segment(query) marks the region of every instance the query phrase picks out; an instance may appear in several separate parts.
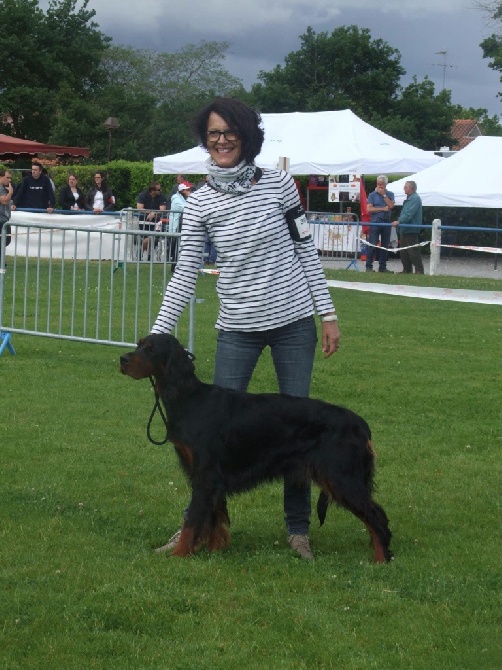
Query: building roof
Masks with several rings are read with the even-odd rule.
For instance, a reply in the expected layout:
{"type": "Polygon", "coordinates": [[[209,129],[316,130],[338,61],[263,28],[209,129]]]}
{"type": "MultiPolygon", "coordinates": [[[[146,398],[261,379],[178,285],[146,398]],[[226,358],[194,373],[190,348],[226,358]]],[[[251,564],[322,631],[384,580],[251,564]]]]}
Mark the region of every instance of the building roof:
{"type": "Polygon", "coordinates": [[[455,119],[451,129],[451,135],[453,142],[451,149],[453,151],[457,151],[464,148],[469,144],[477,137],[483,135],[476,119],[455,119]]]}

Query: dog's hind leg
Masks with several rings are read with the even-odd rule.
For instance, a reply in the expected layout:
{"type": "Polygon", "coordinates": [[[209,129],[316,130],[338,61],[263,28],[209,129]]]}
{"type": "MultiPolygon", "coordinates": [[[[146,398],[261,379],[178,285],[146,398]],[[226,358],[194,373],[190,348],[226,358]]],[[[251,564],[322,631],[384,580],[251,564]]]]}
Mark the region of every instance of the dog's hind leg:
{"type": "Polygon", "coordinates": [[[216,509],[213,515],[212,526],[206,541],[205,542],[208,550],[212,552],[222,549],[228,545],[230,541],[230,533],[227,527],[230,523],[226,502],[226,498],[223,497],[216,505],[216,509]]]}
{"type": "Polygon", "coordinates": [[[351,512],[364,523],[370,535],[374,551],[374,561],[378,563],[390,561],[393,556],[389,547],[392,535],[388,524],[388,520],[383,508],[372,500],[370,492],[364,486],[354,486],[353,480],[350,484],[339,481],[334,482],[323,479],[317,482],[322,487],[318,502],[318,514],[322,526],[326,513],[326,509],[329,503],[334,500],[341,506],[351,512]]]}

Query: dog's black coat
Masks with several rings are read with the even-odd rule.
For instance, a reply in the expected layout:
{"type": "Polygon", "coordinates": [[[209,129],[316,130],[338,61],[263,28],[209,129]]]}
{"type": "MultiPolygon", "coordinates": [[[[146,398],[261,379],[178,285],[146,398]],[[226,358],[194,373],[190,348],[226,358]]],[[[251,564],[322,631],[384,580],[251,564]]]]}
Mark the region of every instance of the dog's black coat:
{"type": "Polygon", "coordinates": [[[329,502],[335,501],[349,510],[364,522],[372,536],[375,562],[389,561],[393,556],[389,549],[391,533],[385,511],[372,500],[374,463],[370,429],[363,419],[348,409],[318,400],[275,394],[252,394],[239,392],[204,383],[195,376],[193,358],[172,335],[149,335],[140,341],[135,351],[122,355],[120,361],[121,371],[135,379],[153,377],[168,416],[168,436],[175,446],[182,466],[192,486],[192,497],[180,539],[172,555],[187,556],[204,544],[212,551],[225,546],[229,540],[226,496],[253,488],[261,482],[285,477],[301,483],[312,480],[321,487],[317,508],[318,516],[322,526],[329,502]]]}

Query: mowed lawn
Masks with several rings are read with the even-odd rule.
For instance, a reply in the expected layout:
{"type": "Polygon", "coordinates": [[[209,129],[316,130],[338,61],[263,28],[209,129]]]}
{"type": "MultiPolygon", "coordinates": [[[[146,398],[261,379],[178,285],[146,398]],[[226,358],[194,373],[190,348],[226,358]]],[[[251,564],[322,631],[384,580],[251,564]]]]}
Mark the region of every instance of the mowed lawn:
{"type": "MultiPolygon", "coordinates": [[[[221,554],[202,552],[185,561],[152,552],[178,527],[189,493],[171,446],[153,446],[146,438],[146,425],[154,402],[149,380],[135,381],[118,373],[121,348],[13,334],[16,357],[5,351],[0,358],[1,529],[0,668],[7,670],[280,669],[393,670],[497,670],[502,664],[501,624],[501,358],[502,310],[495,306],[407,298],[333,289],[342,332],[341,351],[326,361],[318,351],[311,396],[347,406],[364,416],[371,426],[378,459],[376,499],[385,507],[393,533],[394,562],[374,566],[367,531],[351,514],[332,506],[322,529],[313,517],[310,538],[317,559],[311,563],[299,561],[287,546],[283,521],[281,483],[266,485],[229,501],[233,543],[221,554]]],[[[196,369],[202,380],[211,381],[215,348],[215,277],[203,277],[198,281],[195,338],[196,369]]],[[[500,281],[410,276],[399,281],[440,286],[500,290],[500,281]]],[[[276,388],[270,355],[266,352],[260,361],[249,391],[270,391],[276,388]]],[[[336,270],[330,278],[367,281],[369,277],[336,270]]],[[[157,418],[152,432],[162,439],[163,426],[157,418]]]]}

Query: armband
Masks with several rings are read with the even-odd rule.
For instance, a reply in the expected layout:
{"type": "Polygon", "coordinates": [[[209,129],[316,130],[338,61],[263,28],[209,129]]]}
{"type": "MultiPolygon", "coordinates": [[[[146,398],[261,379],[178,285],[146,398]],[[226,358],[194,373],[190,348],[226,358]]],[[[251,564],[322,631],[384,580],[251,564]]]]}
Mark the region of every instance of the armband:
{"type": "Polygon", "coordinates": [[[291,237],[295,241],[302,241],[308,239],[310,236],[310,228],[303,209],[300,205],[287,211],[285,216],[291,237]]]}
{"type": "Polygon", "coordinates": [[[326,315],[321,315],[321,322],[333,322],[338,320],[337,314],[330,314],[326,315]]]}

